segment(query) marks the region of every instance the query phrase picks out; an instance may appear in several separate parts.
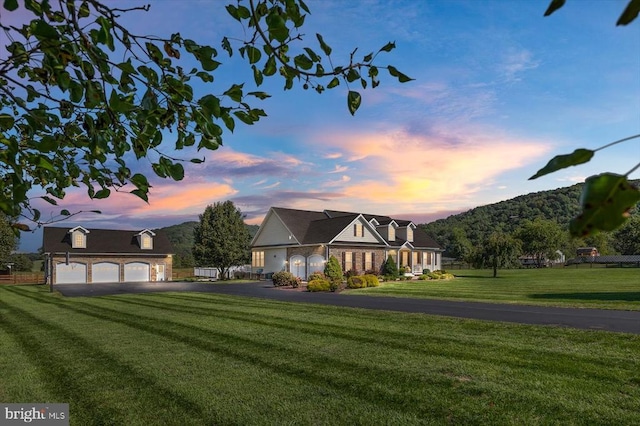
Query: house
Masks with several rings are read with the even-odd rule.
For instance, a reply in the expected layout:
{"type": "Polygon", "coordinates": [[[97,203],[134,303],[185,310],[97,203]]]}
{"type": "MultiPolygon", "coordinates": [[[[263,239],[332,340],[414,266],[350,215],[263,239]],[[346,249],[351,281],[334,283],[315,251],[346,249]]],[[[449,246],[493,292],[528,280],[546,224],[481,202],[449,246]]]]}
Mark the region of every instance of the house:
{"type": "Polygon", "coordinates": [[[271,207],[251,243],[252,261],[252,272],[268,274],[280,271],[288,271],[304,280],[313,272],[322,272],[328,259],[333,256],[340,260],[343,271],[350,271],[379,273],[388,256],[392,257],[398,266],[406,266],[413,274],[421,274],[424,269],[435,270],[441,269],[442,247],[411,221],[394,219],[386,216],[328,210],[320,212],[271,207]]]}
{"type": "Polygon", "coordinates": [[[576,249],[576,255],[579,257],[592,257],[599,256],[599,253],[596,247],[581,247],[576,249]]]}
{"type": "Polygon", "coordinates": [[[163,231],[145,229],[140,231],[93,229],[77,226],[73,228],[45,227],[43,231],[43,249],[45,257],[45,279],[53,284],[74,283],[137,282],[162,281],[172,280],[172,246],[163,231]]]}

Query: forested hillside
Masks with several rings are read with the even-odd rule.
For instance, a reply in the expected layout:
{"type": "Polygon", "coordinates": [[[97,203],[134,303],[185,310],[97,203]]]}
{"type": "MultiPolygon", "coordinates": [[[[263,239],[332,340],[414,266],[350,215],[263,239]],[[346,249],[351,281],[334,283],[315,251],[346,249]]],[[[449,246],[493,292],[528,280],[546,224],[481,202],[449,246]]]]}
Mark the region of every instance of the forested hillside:
{"type": "MultiPolygon", "coordinates": [[[[459,239],[465,237],[476,247],[493,232],[498,231],[510,234],[520,228],[524,221],[532,221],[538,218],[555,221],[564,229],[568,229],[568,222],[580,212],[579,199],[582,190],[583,184],[577,184],[572,186],[558,189],[527,194],[505,201],[475,208],[468,211],[429,223],[421,225],[425,231],[439,242],[447,251],[446,255],[455,255],[455,247],[459,239]]],[[[614,251],[613,234],[601,233],[585,240],[568,240],[566,249],[571,250],[574,246],[591,245],[598,247],[602,254],[614,251]]],[[[640,214],[636,207],[634,214],[640,214]]]]}
{"type": "MultiPolygon", "coordinates": [[[[184,222],[184,223],[163,228],[161,228],[165,233],[173,246],[174,252],[174,267],[179,268],[195,267],[192,253],[192,249],[194,241],[194,229],[198,222],[196,221],[184,222]]],[[[246,225],[251,237],[255,235],[260,226],[257,225],[246,225]]]]}

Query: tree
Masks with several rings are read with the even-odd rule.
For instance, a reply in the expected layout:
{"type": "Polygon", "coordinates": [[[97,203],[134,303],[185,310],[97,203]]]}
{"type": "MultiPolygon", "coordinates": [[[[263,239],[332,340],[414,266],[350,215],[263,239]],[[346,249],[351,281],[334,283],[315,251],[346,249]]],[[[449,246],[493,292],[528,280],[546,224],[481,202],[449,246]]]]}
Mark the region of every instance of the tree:
{"type": "Polygon", "coordinates": [[[491,267],[493,270],[493,278],[497,277],[497,269],[519,265],[518,257],[521,252],[520,242],[508,234],[496,232],[490,235],[477,250],[473,259],[474,267],[491,267]]]}
{"type": "Polygon", "coordinates": [[[625,225],[613,234],[614,239],[613,246],[619,252],[624,255],[636,255],[640,254],[640,215],[634,215],[625,225]]]}
{"type": "Polygon", "coordinates": [[[21,253],[11,255],[9,260],[12,264],[13,262],[12,271],[22,271],[27,272],[32,271],[33,267],[33,262],[27,254],[21,253]]]}
{"type": "Polygon", "coordinates": [[[473,250],[473,246],[471,242],[468,238],[463,228],[459,227],[455,227],[452,231],[449,245],[447,245],[447,254],[452,257],[456,259],[464,260],[466,261],[469,257],[473,250]]]}
{"type": "MultiPolygon", "coordinates": [[[[225,132],[232,132],[238,122],[251,126],[267,114],[264,110],[251,106],[250,102],[268,98],[270,94],[257,90],[248,90],[243,81],[223,87],[214,84],[214,72],[221,64],[217,49],[177,34],[161,37],[136,35],[120,23],[122,14],[147,12],[150,6],[124,8],[112,7],[98,0],[72,1],[25,0],[20,14],[30,13],[31,20],[20,28],[6,24],[5,14],[0,27],[6,41],[8,56],[0,60],[0,209],[12,218],[21,216],[40,225],[41,212],[31,206],[28,191],[42,189],[40,198],[54,205],[64,198],[67,188],[84,186],[92,199],[108,198],[112,191],[127,191],[147,201],[150,184],[147,174],[132,172],[132,164],[143,159],[151,163],[153,171],[158,177],[181,180],[184,176],[183,162],[201,163],[201,158],[182,159],[168,154],[168,146],[178,151],[190,147],[215,151],[222,143],[225,132]],[[195,96],[192,80],[212,85],[204,96],[195,96]]],[[[401,83],[412,80],[391,65],[379,66],[375,64],[378,54],[395,49],[395,43],[388,43],[377,51],[358,57],[354,49],[347,64],[335,66],[331,48],[320,34],[316,35],[316,50],[298,44],[303,40],[302,27],[309,10],[303,0],[240,0],[226,6],[226,12],[244,26],[245,40],[233,41],[226,37],[221,40],[222,49],[230,56],[235,52],[247,61],[252,70],[256,88],[268,77],[279,75],[284,79],[284,90],[292,89],[296,82],[319,93],[343,84],[347,87],[347,108],[353,115],[360,106],[361,96],[351,85],[375,88],[380,84],[379,72],[384,69],[401,83]]],[[[4,0],[3,7],[8,13],[18,10],[18,0],[4,0]]],[[[73,214],[64,208],[60,213],[61,219],[73,214]]],[[[24,231],[29,226],[17,224],[24,231]]]]}
{"type": "Polygon", "coordinates": [[[521,227],[516,233],[516,238],[520,239],[523,253],[534,258],[537,267],[543,267],[545,260],[555,260],[557,257],[557,252],[563,245],[566,239],[563,231],[559,225],[554,221],[537,218],[533,221],[525,221],[521,227]]]}
{"type": "Polygon", "coordinates": [[[340,286],[343,280],[343,272],[340,263],[336,257],[332,255],[329,259],[325,266],[324,271],[324,275],[329,279],[331,286],[332,291],[337,290],[340,286]]]}
{"type": "Polygon", "coordinates": [[[383,276],[387,277],[394,280],[399,277],[399,271],[397,265],[392,256],[389,255],[385,262],[383,266],[382,271],[383,276]]]}
{"type": "Polygon", "coordinates": [[[4,214],[0,213],[0,262],[3,264],[0,264],[0,268],[4,269],[7,262],[11,262],[10,258],[11,254],[17,247],[18,239],[11,226],[10,222],[4,214]]]}
{"type": "Polygon", "coordinates": [[[243,213],[230,201],[221,202],[207,206],[203,214],[199,215],[200,221],[194,229],[194,237],[193,256],[197,266],[218,268],[223,279],[227,276],[230,267],[246,264],[249,260],[249,249],[250,237],[243,220],[243,213]]]}

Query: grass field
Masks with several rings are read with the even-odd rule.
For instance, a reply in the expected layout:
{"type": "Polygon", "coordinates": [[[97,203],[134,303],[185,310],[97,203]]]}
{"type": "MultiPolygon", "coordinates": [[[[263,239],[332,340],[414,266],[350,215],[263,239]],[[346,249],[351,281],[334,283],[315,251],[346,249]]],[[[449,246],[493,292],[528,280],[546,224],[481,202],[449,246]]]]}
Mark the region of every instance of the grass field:
{"type": "Polygon", "coordinates": [[[379,287],[354,290],[350,290],[348,294],[363,294],[372,295],[459,300],[490,301],[505,303],[514,303],[630,310],[640,310],[640,268],[567,268],[498,270],[498,278],[493,278],[491,270],[451,270],[456,276],[455,280],[408,281],[386,282],[379,287]]]}
{"type": "Polygon", "coordinates": [[[0,287],[0,402],[68,402],[73,425],[113,424],[132,425],[372,424],[530,424],[640,424],[640,336],[445,318],[432,316],[306,305],[209,294],[170,293],[65,299],[40,286],[0,287]]]}

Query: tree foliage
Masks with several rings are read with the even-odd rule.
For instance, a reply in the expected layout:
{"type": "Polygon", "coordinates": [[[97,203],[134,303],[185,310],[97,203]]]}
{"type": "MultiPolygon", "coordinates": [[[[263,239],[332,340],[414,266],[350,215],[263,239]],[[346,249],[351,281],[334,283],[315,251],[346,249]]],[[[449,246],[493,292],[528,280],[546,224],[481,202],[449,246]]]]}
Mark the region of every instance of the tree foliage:
{"type": "Polygon", "coordinates": [[[243,213],[230,201],[226,201],[207,206],[204,213],[200,215],[200,222],[194,229],[194,235],[193,256],[197,266],[218,268],[223,279],[231,267],[245,265],[249,260],[249,250],[250,236],[243,220],[243,213]]]}
{"type": "MultiPolygon", "coordinates": [[[[30,204],[30,190],[41,191],[39,197],[55,206],[70,187],[84,187],[92,199],[108,198],[113,191],[129,192],[147,201],[150,186],[149,177],[131,166],[139,160],[148,161],[157,177],[178,180],[184,177],[184,162],[201,163],[203,158],[177,158],[173,152],[217,149],[223,142],[223,136],[240,124],[252,125],[267,115],[263,109],[255,107],[254,103],[269,97],[264,91],[248,89],[246,82],[239,81],[224,87],[214,82],[214,73],[224,60],[208,39],[204,42],[184,38],[178,33],[160,37],[135,34],[121,23],[123,14],[147,12],[150,6],[120,8],[120,3],[106,3],[96,0],[25,0],[23,13],[30,13],[30,20],[20,27],[8,24],[5,17],[18,9],[18,0],[3,0],[4,14],[0,26],[8,55],[0,61],[0,210],[11,217],[23,217],[40,224],[42,214],[30,204]],[[199,96],[194,89],[196,84],[209,85],[206,94],[199,96]]],[[[239,54],[252,70],[256,89],[269,77],[281,76],[286,91],[298,83],[319,93],[343,85],[347,88],[347,108],[353,115],[361,104],[361,95],[354,86],[374,88],[380,84],[380,70],[401,82],[412,80],[391,65],[379,66],[375,62],[379,54],[393,50],[396,44],[390,42],[374,52],[357,57],[355,49],[346,63],[335,66],[330,46],[319,33],[310,46],[302,46],[301,28],[310,12],[303,0],[240,0],[226,6],[226,12],[244,26],[245,40],[221,39],[220,44],[227,55],[239,54]]],[[[71,212],[61,209],[60,216],[69,216],[71,212]]]]}
{"type": "Polygon", "coordinates": [[[522,243],[522,252],[527,255],[532,256],[535,260],[537,267],[543,267],[546,260],[554,260],[558,257],[556,252],[565,246],[566,234],[560,226],[554,221],[537,218],[533,221],[525,221],[517,231],[515,235],[522,243]]]}
{"type": "MultiPolygon", "coordinates": [[[[615,173],[604,173],[589,177],[586,181],[580,200],[582,211],[570,222],[570,234],[576,237],[586,237],[598,231],[612,231],[623,225],[629,216],[629,211],[640,202],[640,189],[636,186],[629,182],[629,175],[640,168],[640,162],[623,175],[615,173]]],[[[565,168],[585,163],[591,160],[596,152],[633,139],[640,138],[640,135],[634,135],[605,145],[595,150],[580,148],[569,154],[559,155],[550,160],[547,164],[529,179],[534,179],[565,168]]],[[[640,0],[630,0],[615,25],[627,25],[633,22],[640,13],[640,0]]],[[[543,16],[549,16],[565,5],[566,0],[552,0],[543,16]]]]}
{"type": "Polygon", "coordinates": [[[636,215],[629,220],[626,224],[614,233],[614,246],[617,251],[624,255],[640,255],[640,215],[636,215]]]}
{"type": "Polygon", "coordinates": [[[493,270],[493,278],[497,277],[497,273],[498,269],[519,266],[519,261],[518,257],[521,253],[521,246],[520,241],[508,234],[499,232],[495,232],[490,235],[483,243],[480,247],[477,247],[473,260],[474,267],[482,268],[489,267],[493,270]]]}
{"type": "Polygon", "coordinates": [[[7,262],[11,262],[10,258],[11,254],[17,247],[18,239],[13,230],[11,226],[11,223],[4,214],[0,213],[0,262],[3,264],[0,264],[0,268],[3,269],[5,268],[7,262]]]}
{"type": "Polygon", "coordinates": [[[327,262],[324,269],[324,274],[329,280],[332,284],[332,288],[342,283],[343,279],[343,272],[340,263],[336,257],[332,255],[327,262]]]}

